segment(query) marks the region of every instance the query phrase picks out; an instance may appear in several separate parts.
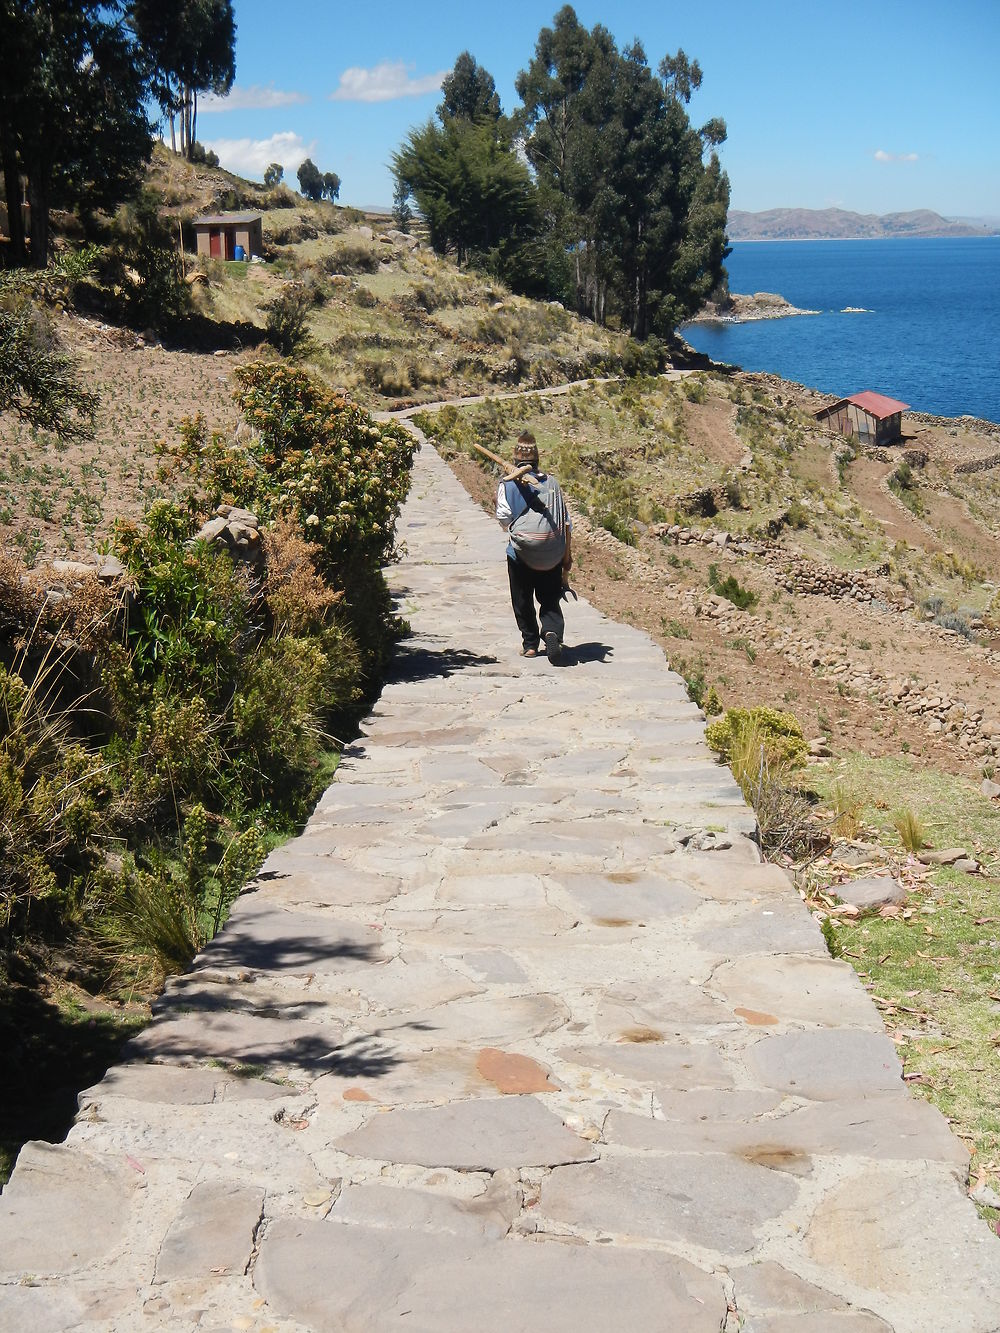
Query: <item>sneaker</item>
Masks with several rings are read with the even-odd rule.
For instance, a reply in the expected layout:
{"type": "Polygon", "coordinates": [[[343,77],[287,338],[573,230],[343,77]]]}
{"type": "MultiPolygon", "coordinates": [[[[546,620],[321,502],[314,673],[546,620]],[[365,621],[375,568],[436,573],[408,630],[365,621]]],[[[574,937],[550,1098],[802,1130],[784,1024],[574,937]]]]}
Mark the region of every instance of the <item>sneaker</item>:
{"type": "Polygon", "coordinates": [[[556,664],[561,660],[562,648],[556,633],[549,631],[544,637],[546,654],[550,663],[556,664]]]}

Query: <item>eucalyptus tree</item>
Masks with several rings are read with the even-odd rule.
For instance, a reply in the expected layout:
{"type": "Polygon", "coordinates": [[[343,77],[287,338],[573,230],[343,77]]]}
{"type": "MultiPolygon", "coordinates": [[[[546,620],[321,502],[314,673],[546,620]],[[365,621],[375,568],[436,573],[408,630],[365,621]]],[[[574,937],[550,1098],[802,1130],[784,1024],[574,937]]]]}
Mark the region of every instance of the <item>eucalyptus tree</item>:
{"type": "Polygon", "coordinates": [[[0,149],[15,265],[25,261],[24,236],[20,221],[21,177],[26,179],[30,211],[31,263],[44,268],[49,255],[49,217],[52,207],[73,208],[85,216],[99,209],[110,209],[136,189],[150,152],[152,130],[145,113],[146,86],[142,56],[120,4],[103,0],[0,0],[0,149]]]}
{"type": "Polygon", "coordinates": [[[572,255],[577,306],[601,323],[613,317],[637,337],[670,333],[682,319],[694,312],[722,276],[729,188],[715,149],[726,139],[725,123],[716,119],[695,130],[685,108],[702,79],[700,67],[682,52],[664,58],[655,75],[639,42],[619,51],[610,33],[601,24],[588,31],[568,4],[556,14],[552,28],[542,28],[531,64],[518,75],[516,86],[522,103],[514,118],[538,181],[560,199],[554,211],[566,250],[572,255]]]}
{"type": "Polygon", "coordinates": [[[236,25],[231,0],[136,0],[131,0],[130,19],[147,58],[152,91],[170,125],[172,147],[176,149],[175,118],[179,117],[181,153],[191,159],[197,139],[197,101],[199,93],[208,91],[223,96],[231,90],[235,77],[235,51],[236,25]]]}

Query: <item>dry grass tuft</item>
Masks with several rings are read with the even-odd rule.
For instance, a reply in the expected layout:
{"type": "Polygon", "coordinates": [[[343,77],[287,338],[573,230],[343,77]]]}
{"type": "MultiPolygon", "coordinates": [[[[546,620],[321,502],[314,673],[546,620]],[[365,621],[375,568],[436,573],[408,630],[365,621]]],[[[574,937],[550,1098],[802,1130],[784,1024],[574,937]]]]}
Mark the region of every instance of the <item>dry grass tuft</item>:
{"type": "Polygon", "coordinates": [[[304,541],[292,519],[280,518],[272,529],[265,530],[263,535],[267,572],[265,595],[278,631],[298,635],[317,629],[326,622],[329,611],[343,599],[343,593],[329,587],[316,570],[316,561],[322,552],[320,546],[304,541]]]}
{"type": "Polygon", "coordinates": [[[925,830],[918,817],[908,807],[896,811],[893,816],[893,826],[905,850],[911,854],[915,854],[927,846],[925,830]]]}

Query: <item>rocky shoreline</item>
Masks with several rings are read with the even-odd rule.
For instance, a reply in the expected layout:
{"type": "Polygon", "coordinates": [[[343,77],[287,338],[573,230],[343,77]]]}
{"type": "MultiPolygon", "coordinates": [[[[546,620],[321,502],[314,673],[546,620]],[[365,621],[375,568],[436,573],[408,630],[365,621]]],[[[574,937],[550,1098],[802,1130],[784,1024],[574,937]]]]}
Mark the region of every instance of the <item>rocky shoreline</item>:
{"type": "Polygon", "coordinates": [[[688,323],[739,323],[821,313],[820,311],[796,308],[778,293],[758,292],[753,294],[730,293],[725,299],[715,302],[708,302],[688,323]]]}

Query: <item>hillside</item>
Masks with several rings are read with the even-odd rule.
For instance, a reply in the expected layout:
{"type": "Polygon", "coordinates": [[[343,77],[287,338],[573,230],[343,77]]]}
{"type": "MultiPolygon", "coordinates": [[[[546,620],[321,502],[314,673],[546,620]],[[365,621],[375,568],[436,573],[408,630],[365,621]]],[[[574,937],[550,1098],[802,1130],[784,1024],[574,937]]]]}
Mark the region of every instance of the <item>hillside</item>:
{"type": "Polygon", "coordinates": [[[730,241],[805,239],[891,239],[895,238],[980,236],[990,234],[986,226],[947,219],[927,209],[881,215],[861,214],[834,208],[818,210],[795,208],[778,208],[761,212],[729,211],[727,233],[730,241]]]}
{"type": "MultiPolygon", "coordinates": [[[[215,346],[202,350],[175,345],[65,309],[53,311],[58,335],[100,397],[95,438],[39,452],[30,430],[10,417],[3,418],[0,537],[27,565],[56,556],[92,559],[116,515],[134,515],[171,486],[157,459],[162,442],[175,440],[182,419],[201,412],[209,429],[236,428],[232,370],[262,354],[259,348],[239,346],[233,329],[265,331],[267,302],[296,285],[308,293],[310,348],[300,362],[368,408],[384,411],[473,395],[506,396],[635,367],[635,345],[557,306],[531,301],[450,263],[382,220],[255,186],[206,167],[193,168],[158,151],[153,175],[175,215],[192,216],[234,191],[263,204],[267,263],[250,265],[189,258],[187,268],[205,276],[192,292],[197,311],[216,333],[215,346]]],[[[597,559],[657,569],[654,601],[672,622],[708,571],[699,545],[677,564],[658,532],[676,518],[694,530],[765,541],[766,557],[725,550],[740,579],[761,580],[761,607],[782,586],[783,568],[881,569],[875,607],[909,599],[913,608],[885,612],[888,638],[900,642],[897,668],[926,657],[926,682],[957,693],[974,660],[985,662],[982,710],[1000,718],[1000,691],[992,698],[995,642],[985,616],[996,593],[990,572],[1000,566],[1000,526],[990,496],[995,473],[962,468],[1000,453],[1000,427],[907,416],[908,446],[927,456],[904,489],[896,485],[897,453],[835,459],[844,447],[811,419],[821,396],[767,376],[710,373],[682,386],[645,381],[576,390],[560,399],[488,404],[461,414],[494,448],[525,419],[555,453],[578,507],[590,514],[597,559]],[[976,626],[969,636],[928,632],[921,606],[926,600],[976,626]],[[608,537],[619,530],[633,534],[635,546],[608,537]]],[[[977,755],[954,752],[948,728],[932,739],[908,714],[882,736],[872,734],[862,697],[842,721],[846,737],[886,753],[906,737],[912,753],[937,754],[954,771],[972,771],[977,755]]],[[[695,604],[682,646],[666,645],[693,665],[711,649],[721,679],[731,674],[734,688],[773,693],[789,666],[762,675],[744,655],[720,645],[695,604]]],[[[767,636],[784,624],[825,637],[831,600],[782,589],[771,610],[750,620],[747,633],[767,636]]],[[[845,641],[871,638],[871,604],[852,598],[835,602],[845,641]]],[[[794,697],[811,701],[815,727],[829,691],[795,670],[794,697]]],[[[865,674],[869,657],[884,671],[896,648],[845,653],[852,676],[865,674]]],[[[630,574],[620,588],[604,587],[618,609],[644,586],[630,574]]]]}
{"type": "MultiPolygon", "coordinates": [[[[603,330],[556,305],[533,302],[433,254],[418,238],[395,232],[392,222],[260,187],[157,155],[154,177],[172,220],[228,204],[263,209],[267,262],[249,265],[189,258],[198,337],[170,341],[59,299],[45,306],[56,335],[100,399],[94,438],[67,444],[0,416],[0,547],[59,593],[61,572],[44,567],[55,556],[95,562],[116,517],[138,518],[152,500],[181,493],[162,455],[195,413],[237,445],[255,433],[233,404],[234,371],[261,357],[279,360],[267,341],[268,306],[286,294],[299,292],[309,341],[296,362],[380,414],[412,409],[470,492],[489,510],[498,473],[475,460],[472,439],[506,454],[519,430],[529,427],[564,485],[574,514],[574,586],[600,609],[651,634],[705,708],[764,705],[795,714],[811,744],[811,762],[801,779],[818,845],[832,831],[827,851],[802,858],[799,881],[863,977],[887,1004],[922,1073],[946,1090],[948,1111],[988,1153],[1000,1154],[996,1080],[978,1057],[995,1031],[996,949],[977,922],[1000,919],[996,896],[998,829],[989,781],[1000,767],[1000,522],[995,500],[1000,426],[906,414],[902,448],[860,451],[816,424],[814,413],[827,399],[800,384],[698,364],[679,347],[671,371],[655,376],[653,359],[616,331],[603,330]],[[858,865],[902,878],[918,906],[876,918],[838,916],[831,886],[858,865]],[[895,829],[897,816],[942,848],[961,844],[975,872],[922,870],[895,829]],[[922,1029],[900,1016],[918,1006],[935,1019],[922,1029]],[[921,957],[934,937],[934,968],[921,957]]],[[[503,543],[497,533],[497,597],[504,600],[503,543]]],[[[470,653],[477,648],[477,626],[464,626],[470,653]]]]}

